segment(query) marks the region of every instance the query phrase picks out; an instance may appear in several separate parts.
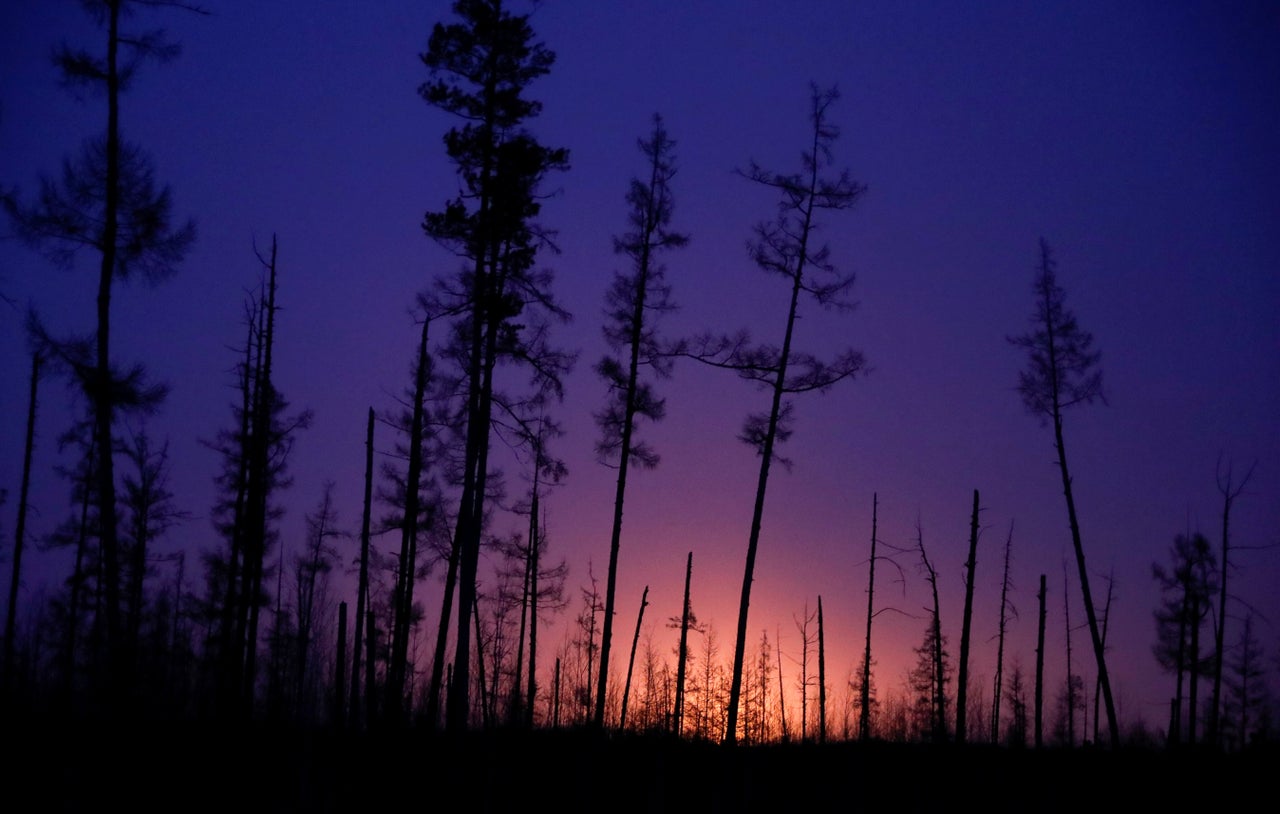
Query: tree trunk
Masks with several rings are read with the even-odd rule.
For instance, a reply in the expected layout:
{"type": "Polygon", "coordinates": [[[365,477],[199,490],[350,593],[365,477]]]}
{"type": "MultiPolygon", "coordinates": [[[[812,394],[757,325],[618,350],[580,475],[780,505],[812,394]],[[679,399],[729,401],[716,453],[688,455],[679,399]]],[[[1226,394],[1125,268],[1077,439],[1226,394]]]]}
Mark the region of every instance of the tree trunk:
{"type": "Polygon", "coordinates": [[[428,375],[428,338],[430,319],[424,317],[417,357],[406,478],[398,579],[395,592],[395,605],[391,655],[387,673],[386,699],[383,716],[391,723],[401,723],[403,716],[404,688],[407,665],[409,633],[412,621],[412,606],[416,575],[416,562],[421,480],[423,466],[422,443],[424,431],[424,401],[428,375]]]}
{"type": "Polygon", "coordinates": [[[876,556],[878,500],[878,495],[873,492],[873,522],[871,540],[871,551],[869,565],[867,613],[865,643],[859,697],[860,710],[859,715],[859,739],[865,741],[870,737],[870,699],[871,661],[871,640],[872,622],[874,615],[874,587],[876,556]]]}
{"type": "Polygon", "coordinates": [[[1062,425],[1062,420],[1055,392],[1053,423],[1060,470],[1067,507],[1080,584],[1105,706],[1112,749],[1118,748],[1120,744],[1118,725],[1111,687],[1105,661],[1105,650],[1092,599],[1070,477],[1068,467],[1062,425]]]}
{"type": "Polygon", "coordinates": [[[357,588],[357,600],[354,625],[353,660],[351,675],[349,713],[352,724],[359,727],[361,719],[360,689],[362,634],[366,603],[369,596],[369,560],[373,469],[374,409],[369,407],[367,417],[364,493],[360,545],[359,573],[357,588]]]}
{"type": "Polygon", "coordinates": [[[1001,593],[998,638],[997,659],[994,686],[993,709],[991,724],[991,742],[998,744],[1000,740],[1001,703],[1003,691],[1003,666],[1005,637],[1007,632],[1008,612],[1009,567],[1011,558],[1011,548],[1013,529],[1012,520],[1006,543],[1001,593]]]}
{"type": "Polygon", "coordinates": [[[34,445],[39,374],[42,358],[37,350],[32,355],[28,411],[24,447],[22,475],[12,558],[12,569],[4,641],[4,689],[3,698],[6,703],[11,702],[10,693],[16,684],[12,679],[14,661],[13,656],[17,609],[17,599],[20,587],[21,563],[25,540],[25,528],[28,505],[32,458],[34,445]]]}
{"type": "Polygon", "coordinates": [[[1047,580],[1045,575],[1041,573],[1038,597],[1039,604],[1038,625],[1038,634],[1036,654],[1036,669],[1034,703],[1035,707],[1034,718],[1034,737],[1036,749],[1041,748],[1043,744],[1043,674],[1045,641],[1047,580]]]}
{"type": "Polygon", "coordinates": [[[634,663],[643,619],[644,611],[648,604],[647,597],[649,586],[646,585],[643,592],[641,605],[638,613],[636,626],[629,658],[627,673],[621,705],[619,728],[625,730],[629,696],[632,680],[634,663]]]}
{"type": "Polygon", "coordinates": [[[821,596],[818,595],[818,653],[819,675],[819,743],[826,744],[826,693],[824,632],[823,613],[821,596]]]}
{"type": "Polygon", "coordinates": [[[956,742],[962,745],[966,742],[968,663],[970,643],[971,620],[978,534],[979,492],[976,488],[973,493],[973,501],[968,558],[966,563],[965,594],[957,685],[956,742]]]}
{"type": "Polygon", "coordinates": [[[688,552],[681,627],[678,653],[677,680],[673,718],[673,730],[677,737],[681,736],[684,716],[684,696],[687,656],[687,641],[691,610],[690,599],[690,592],[692,561],[692,552],[688,552]]]}
{"type": "Polygon", "coordinates": [[[345,727],[346,665],[347,616],[348,608],[346,601],[341,601],[339,605],[337,649],[337,656],[335,666],[335,688],[333,696],[333,715],[335,727],[341,730],[345,727]]]}

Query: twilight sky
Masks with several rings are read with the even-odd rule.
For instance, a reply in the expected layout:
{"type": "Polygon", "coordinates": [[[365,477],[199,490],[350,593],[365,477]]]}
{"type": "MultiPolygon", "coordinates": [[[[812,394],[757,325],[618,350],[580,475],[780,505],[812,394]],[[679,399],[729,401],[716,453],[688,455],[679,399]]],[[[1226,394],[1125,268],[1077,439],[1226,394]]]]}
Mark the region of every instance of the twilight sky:
{"type": "MultiPolygon", "coordinates": [[[[880,494],[879,539],[910,545],[918,518],[942,583],[944,631],[958,655],[970,494],[979,488],[983,508],[971,674],[990,686],[1002,544],[1014,523],[1014,654],[1033,667],[1037,575],[1049,574],[1049,697],[1061,683],[1063,565],[1071,546],[1050,431],[1025,413],[1014,389],[1023,358],[1004,339],[1026,328],[1039,236],[1052,244],[1069,304],[1101,349],[1108,402],[1068,414],[1066,440],[1096,598],[1115,574],[1110,663],[1120,716],[1163,726],[1172,685],[1151,658],[1156,590],[1149,570],[1188,525],[1220,543],[1221,513],[1214,463],[1259,464],[1231,516],[1234,545],[1280,545],[1280,5],[1273,3],[1089,3],[601,2],[550,0],[535,10],[531,25],[558,61],[529,94],[546,105],[534,128],[545,143],[569,148],[572,169],[553,179],[542,222],[559,232],[555,291],[575,319],[556,339],[581,353],[559,415],[569,431],[557,446],[570,477],[547,502],[550,549],[570,562],[571,619],[590,566],[604,585],[615,473],[594,461],[602,296],[618,266],[611,237],[626,228],[625,185],[644,168],[635,144],[658,111],[677,145],[675,227],[693,238],[666,263],[680,312],[665,323],[668,335],[749,328],[758,339],[780,342],[786,286],[753,267],[744,250],[752,225],[775,214],[775,197],[732,172],[752,159],[778,172],[799,169],[810,82],[838,86],[836,161],[869,187],[859,206],[821,222],[836,265],[857,274],[853,315],[802,313],[798,346],[827,355],[848,345],[865,352],[871,372],[824,395],[798,399],[795,432],[769,485],[749,631],[781,631],[784,652],[799,656],[794,618],[823,595],[829,683],[839,697],[862,645],[872,492],[880,494]]],[[[456,265],[418,226],[458,188],[440,138],[453,122],[416,95],[427,73],[418,56],[447,2],[206,2],[213,15],[140,14],[134,25],[167,28],[184,50],[173,64],[145,67],[123,100],[123,131],[148,149],[181,217],[196,218],[199,240],[175,277],[156,288],[117,286],[113,342],[116,359],[142,362],[173,391],[148,431],[169,439],[178,504],[194,516],[163,543],[195,552],[218,543],[208,520],[218,459],[200,443],[228,425],[243,298],[259,274],[252,247],[279,237],[278,385],[294,406],[314,409],[315,423],[295,444],[282,539],[296,547],[325,480],[335,480],[343,525],[359,530],[365,410],[390,408],[407,381],[416,332],[408,312],[416,293],[456,265]]],[[[643,586],[651,588],[646,624],[666,649],[665,618],[678,614],[685,553],[694,551],[693,603],[729,662],[758,463],[735,436],[747,411],[767,408],[766,396],[725,373],[687,363],[662,385],[669,418],[640,431],[662,456],[660,467],[631,478],[622,542],[615,654],[624,659],[643,586]]],[[[105,104],[60,90],[49,55],[55,43],[99,44],[76,2],[8,2],[0,12],[0,184],[29,196],[105,121],[105,104]]],[[[91,330],[97,269],[89,257],[64,272],[1,229],[0,328],[0,481],[7,590],[30,362],[21,322],[29,304],[61,331],[91,330]]],[[[906,585],[880,584],[876,630],[879,686],[895,690],[923,631],[927,588],[911,555],[902,556],[906,585]]],[[[66,513],[68,488],[53,472],[71,398],[67,384],[43,382],[29,533],[47,534],[66,513]]],[[[1232,592],[1266,616],[1260,637],[1270,653],[1280,646],[1280,549],[1238,553],[1232,592]]],[[[66,574],[58,554],[34,550],[24,561],[26,599],[66,574]]],[[[436,577],[419,589],[431,627],[440,612],[436,577]]],[[[1083,627],[1072,638],[1091,693],[1093,672],[1083,627]]],[[[1073,563],[1068,598],[1075,623],[1084,623],[1073,563]]],[[[524,490],[519,465],[506,465],[510,491],[524,490]]]]}

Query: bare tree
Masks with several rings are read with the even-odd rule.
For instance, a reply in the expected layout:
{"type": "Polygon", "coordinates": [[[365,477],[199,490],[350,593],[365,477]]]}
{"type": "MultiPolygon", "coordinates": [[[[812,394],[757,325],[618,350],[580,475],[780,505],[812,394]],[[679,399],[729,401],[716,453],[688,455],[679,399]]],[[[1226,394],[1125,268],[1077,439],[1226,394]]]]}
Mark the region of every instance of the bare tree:
{"type": "MultiPolygon", "coordinates": [[[[28,409],[23,458],[23,466],[17,513],[17,523],[13,546],[11,580],[8,601],[4,639],[3,688],[3,699],[7,702],[15,684],[13,680],[15,623],[17,614],[17,599],[20,587],[21,564],[26,534],[25,528],[28,505],[30,478],[35,435],[35,422],[38,402],[37,395],[42,357],[39,351],[33,351],[32,356],[28,409]]],[[[0,493],[0,503],[4,499],[0,493]]]]}
{"type": "Polygon", "coordinates": [[[1153,651],[1160,666],[1176,675],[1175,695],[1171,703],[1169,738],[1171,743],[1179,743],[1184,729],[1182,717],[1184,678],[1189,682],[1189,702],[1185,729],[1190,743],[1195,743],[1197,734],[1199,676],[1213,655],[1201,653],[1200,632],[1206,616],[1212,609],[1212,601],[1216,588],[1216,565],[1208,539],[1198,534],[1178,535],[1170,551],[1170,567],[1166,568],[1158,563],[1153,564],[1152,573],[1163,595],[1162,605],[1154,612],[1158,637],[1153,651]]]}
{"type": "Polygon", "coordinates": [[[796,685],[800,695],[801,713],[801,742],[807,742],[809,731],[808,704],[815,678],[809,671],[810,652],[816,647],[818,639],[816,625],[817,611],[811,612],[806,601],[801,615],[793,618],[797,630],[801,638],[801,657],[799,661],[800,671],[796,685]]]}
{"type": "Polygon", "coordinates": [[[1038,596],[1039,607],[1038,620],[1038,634],[1036,656],[1034,700],[1034,744],[1037,749],[1043,746],[1043,672],[1045,648],[1046,606],[1047,591],[1045,574],[1041,574],[1038,596]]]}
{"type": "Polygon", "coordinates": [[[1119,747],[1119,732],[1112,692],[1106,666],[1104,647],[1089,584],[1089,578],[1066,453],[1063,427],[1065,409],[1099,400],[1105,402],[1099,365],[1100,353],[1093,349],[1093,335],[1080,328],[1075,316],[1065,305],[1065,293],[1057,281],[1055,266],[1048,243],[1042,238],[1040,242],[1040,264],[1033,288],[1035,303],[1028,333],[1009,338],[1009,342],[1027,352],[1028,366],[1020,375],[1018,388],[1025,407],[1045,425],[1051,422],[1081,589],[1106,710],[1112,748],[1119,747]]]}
{"type": "MultiPolygon", "coordinates": [[[[1003,695],[1004,650],[1009,621],[1017,618],[1017,609],[1009,599],[1009,592],[1012,585],[1009,571],[1011,559],[1011,550],[1014,524],[1012,520],[1005,547],[1003,574],[1001,586],[1000,612],[997,636],[998,641],[996,669],[993,690],[993,705],[991,721],[991,739],[994,744],[1000,742],[1001,706],[1003,695]]],[[[1024,701],[1022,734],[1025,742],[1025,698],[1024,701]]]]}
{"type": "Polygon", "coordinates": [[[965,602],[963,614],[958,675],[957,682],[956,743],[963,744],[966,739],[966,723],[969,650],[974,580],[976,564],[976,553],[979,534],[978,518],[979,514],[979,492],[976,488],[973,493],[973,506],[971,516],[971,527],[968,558],[966,564],[965,587],[965,602]]]}
{"type": "Polygon", "coordinates": [[[741,592],[725,742],[736,743],[751,591],[769,473],[776,454],[775,446],[791,436],[793,408],[789,395],[813,391],[823,392],[864,369],[863,354],[848,348],[829,363],[794,349],[793,340],[802,292],[812,297],[821,308],[848,309],[851,305],[846,298],[854,276],[839,274],[829,259],[829,247],[817,245],[818,216],[823,212],[849,209],[866,190],[845,171],[833,176],[824,173],[833,162],[831,149],[839,131],[829,120],[829,108],[839,96],[835,89],[821,90],[811,85],[810,103],[811,141],[802,158],[802,171],[792,174],[774,173],[753,163],[742,174],[751,181],[775,191],[780,196],[777,219],[758,225],[749,249],[753,260],[762,270],[786,278],[790,290],[781,346],[752,346],[745,332],[734,337],[701,337],[680,349],[683,354],[738,373],[742,379],[755,383],[770,393],[770,409],[748,415],[739,438],[757,450],[760,464],[741,592]]]}
{"type": "Polygon", "coordinates": [[[621,705],[619,725],[619,729],[625,729],[629,699],[632,682],[634,664],[643,620],[644,610],[649,604],[647,598],[649,587],[647,584],[643,592],[630,654],[621,705]]]}
{"type": "Polygon", "coordinates": [[[1208,739],[1211,744],[1219,744],[1219,724],[1224,656],[1225,628],[1227,617],[1228,578],[1230,563],[1229,517],[1234,502],[1244,491],[1256,467],[1256,460],[1248,469],[1238,483],[1234,482],[1233,465],[1229,462],[1224,471],[1220,458],[1215,473],[1218,490],[1223,500],[1223,513],[1218,603],[1214,633],[1213,691],[1209,718],[1208,739]]]}
{"type": "Polygon", "coordinates": [[[927,676],[921,676],[919,684],[929,690],[929,732],[933,741],[940,743],[946,740],[946,699],[947,663],[944,640],[940,620],[940,605],[937,584],[937,574],[928,557],[923,542],[922,527],[917,519],[917,548],[921,558],[922,568],[930,585],[932,594],[932,606],[925,609],[929,614],[929,622],[925,638],[920,650],[921,666],[927,656],[931,672],[927,676]]]}

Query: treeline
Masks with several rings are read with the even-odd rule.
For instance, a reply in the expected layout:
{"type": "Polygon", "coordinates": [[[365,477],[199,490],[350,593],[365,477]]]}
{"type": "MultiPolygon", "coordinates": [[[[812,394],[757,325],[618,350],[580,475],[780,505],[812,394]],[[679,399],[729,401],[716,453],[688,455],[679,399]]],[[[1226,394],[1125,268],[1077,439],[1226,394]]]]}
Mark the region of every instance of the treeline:
{"type": "MultiPolygon", "coordinates": [[[[292,447],[303,440],[312,416],[278,390],[276,315],[289,295],[277,239],[257,250],[261,281],[244,302],[229,415],[205,443],[219,456],[214,548],[160,556],[159,542],[190,517],[170,489],[167,445],[148,434],[147,419],[163,407],[165,388],[111,355],[111,288],[132,277],[156,284],[177,270],[195,238],[195,225],[174,219],[169,190],[157,182],[145,148],[123,139],[119,99],[134,71],[178,52],[162,32],[132,28],[144,14],[201,12],[185,3],[103,0],[85,4],[104,37],[94,48],[59,50],[57,62],[68,85],[99,87],[107,104],[106,126],[32,201],[10,192],[3,200],[15,232],[56,264],[91,255],[98,267],[93,333],[59,336],[32,310],[30,398],[4,643],[4,692],[7,709],[49,714],[437,729],[584,727],[637,730],[719,742],[878,740],[1035,744],[1121,743],[1121,730],[1105,660],[1113,591],[1092,591],[1067,462],[1064,413],[1103,397],[1098,351],[1066,305],[1049,244],[1041,240],[1028,331],[1009,340],[1027,355],[1018,390],[1028,411],[1053,433],[1075,561],[1061,576],[1067,675],[1057,693],[1044,682],[1047,576],[1041,575],[1035,667],[1004,647],[1014,612],[1008,567],[1015,547],[1012,525],[1003,548],[998,653],[989,684],[971,657],[981,494],[974,490],[958,655],[946,633],[924,530],[903,546],[877,539],[878,498],[874,496],[861,661],[850,675],[829,675],[822,597],[803,598],[784,654],[781,631],[750,622],[751,589],[771,470],[794,427],[794,399],[857,378],[866,362],[854,348],[823,358],[802,350],[796,331],[802,308],[847,309],[854,277],[840,272],[817,231],[824,219],[854,206],[866,189],[834,163],[836,91],[813,87],[801,166],[785,173],[750,164],[740,174],[778,197],[776,214],[753,229],[750,257],[779,284],[780,344],[754,341],[749,334],[667,336],[661,318],[677,306],[666,268],[690,238],[675,221],[676,144],[659,115],[638,143],[641,169],[625,192],[626,225],[613,244],[624,263],[605,294],[607,353],[593,365],[608,394],[597,414],[597,455],[617,476],[607,567],[574,590],[545,521],[545,501],[567,474],[555,446],[565,431],[557,414],[577,353],[556,345],[556,328],[568,318],[538,257],[554,248],[554,232],[538,219],[549,180],[570,167],[568,150],[543,144],[530,129],[542,106],[527,93],[555,62],[528,22],[496,0],[458,0],[427,41],[421,98],[456,121],[443,140],[460,192],[423,215],[422,231],[459,262],[417,293],[404,389],[394,406],[367,414],[364,481],[358,529],[336,511],[331,483],[317,496],[302,539],[288,541],[279,531],[292,447]],[[628,597],[618,596],[628,478],[661,463],[642,430],[666,415],[660,386],[677,363],[705,365],[757,385],[763,396],[738,436],[760,459],[737,622],[731,639],[696,618],[689,553],[681,613],[645,625],[647,588],[630,627],[628,597]],[[56,376],[74,384],[82,414],[60,439],[70,500],[65,520],[38,542],[67,552],[72,569],[55,593],[19,604],[35,422],[41,385],[56,376]],[[873,622],[889,608],[874,590],[886,570],[918,569],[933,599],[914,664],[895,690],[877,672],[873,622]],[[571,635],[549,647],[539,631],[561,614],[572,614],[571,635]],[[426,607],[420,585],[430,578],[442,583],[439,609],[426,607]],[[497,465],[497,448],[514,452],[519,481],[497,465]],[[1072,648],[1072,634],[1083,627],[1089,639],[1083,659],[1072,648]],[[660,625],[679,638],[674,652],[654,639],[660,625]]],[[[1170,562],[1154,569],[1167,600],[1156,613],[1159,660],[1176,678],[1167,738],[1236,748],[1271,732],[1264,662],[1250,618],[1237,628],[1228,600],[1230,508],[1249,479],[1218,473],[1224,502],[1222,538],[1216,554],[1203,537],[1178,537],[1170,562]]]]}

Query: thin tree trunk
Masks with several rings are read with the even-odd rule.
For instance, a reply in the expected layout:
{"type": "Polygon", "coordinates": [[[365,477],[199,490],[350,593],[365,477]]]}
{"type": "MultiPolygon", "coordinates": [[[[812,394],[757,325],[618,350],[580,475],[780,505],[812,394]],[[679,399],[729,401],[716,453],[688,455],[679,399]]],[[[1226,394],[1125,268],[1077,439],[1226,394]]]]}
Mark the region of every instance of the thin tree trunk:
{"type": "Polygon", "coordinates": [[[1069,606],[1069,586],[1066,561],[1063,565],[1064,577],[1064,614],[1066,665],[1067,681],[1066,687],[1067,713],[1067,746],[1074,747],[1075,698],[1072,664],[1071,626],[1069,606]]]}
{"type": "Polygon", "coordinates": [[[687,649],[687,640],[690,618],[690,591],[692,560],[691,550],[687,557],[687,566],[678,654],[677,677],[677,682],[673,715],[673,730],[677,737],[682,735],[684,712],[684,693],[686,673],[687,649]]]}
{"type": "Polygon", "coordinates": [[[973,504],[971,516],[971,528],[968,558],[966,563],[965,594],[957,685],[956,742],[962,745],[966,742],[968,666],[970,643],[971,621],[978,535],[979,492],[976,488],[973,492],[973,504]]]}
{"type": "Polygon", "coordinates": [[[359,572],[357,590],[357,600],[354,624],[353,661],[351,675],[350,700],[350,719],[353,725],[358,727],[361,720],[360,689],[362,634],[366,603],[369,595],[369,562],[373,468],[373,447],[375,414],[374,409],[369,407],[367,417],[364,493],[360,545],[359,572]]]}
{"type": "Polygon", "coordinates": [[[1120,744],[1117,717],[1105,659],[1105,650],[1092,599],[1068,466],[1062,427],[1062,420],[1055,387],[1053,420],[1057,451],[1076,559],[1079,579],[1102,691],[1107,717],[1112,749],[1118,749],[1120,744]]]}
{"type": "Polygon", "coordinates": [[[108,110],[105,156],[106,162],[103,221],[100,247],[102,252],[97,300],[95,392],[91,394],[95,415],[95,438],[99,453],[97,489],[99,540],[102,557],[106,622],[108,667],[108,704],[117,703],[124,689],[122,685],[123,669],[120,636],[119,566],[116,503],[113,463],[113,402],[109,351],[111,290],[115,272],[119,226],[121,151],[119,116],[119,96],[121,81],[118,63],[120,2],[108,4],[107,98],[108,110]]]}
{"type": "Polygon", "coordinates": [[[1012,537],[1014,525],[1012,520],[1011,522],[1005,550],[1000,605],[997,657],[994,685],[993,710],[991,724],[991,741],[998,744],[1000,740],[1001,701],[1003,690],[1003,669],[1005,637],[1007,632],[1008,616],[1009,565],[1010,567],[1012,537]]]}
{"type": "Polygon", "coordinates": [[[4,699],[7,703],[12,700],[9,695],[15,686],[12,678],[15,628],[16,630],[17,600],[20,586],[21,563],[25,540],[25,531],[35,432],[39,375],[42,358],[37,350],[32,355],[28,410],[23,459],[23,466],[12,559],[12,568],[4,642],[4,699]]]}
{"type": "Polygon", "coordinates": [[[422,443],[424,428],[424,411],[423,404],[427,383],[429,318],[424,318],[417,357],[410,431],[408,465],[405,484],[404,509],[398,577],[395,595],[394,623],[391,656],[388,668],[384,716],[391,723],[402,723],[409,634],[411,625],[413,595],[416,578],[416,562],[421,480],[423,466],[422,443]]]}
{"type": "MultiPolygon", "coordinates": [[[[1102,638],[1105,647],[1109,626],[1110,610],[1114,592],[1114,572],[1108,581],[1107,595],[1103,610],[1102,629],[1102,638]]],[[[1093,743],[1098,743],[1100,732],[1099,708],[1100,702],[1100,680],[1096,679],[1095,688],[1093,718],[1093,743]]]]}
{"type": "Polygon", "coordinates": [[[1045,574],[1041,574],[1038,598],[1039,604],[1038,627],[1038,634],[1036,654],[1036,669],[1034,702],[1035,706],[1034,737],[1036,748],[1041,748],[1043,744],[1043,675],[1045,643],[1046,609],[1047,582],[1045,574]]]}
{"type": "Polygon", "coordinates": [[[364,701],[366,726],[370,728],[374,727],[378,719],[376,703],[376,671],[375,666],[376,644],[376,626],[374,613],[371,607],[366,612],[366,647],[364,701]]]}
{"type": "Polygon", "coordinates": [[[629,696],[632,680],[634,662],[638,646],[644,612],[648,604],[647,597],[649,586],[646,585],[643,592],[641,605],[637,617],[637,621],[628,663],[627,675],[622,698],[619,728],[625,730],[629,696]]]}
{"type": "MultiPolygon", "coordinates": [[[[529,654],[528,675],[525,716],[527,728],[532,729],[535,722],[535,707],[537,686],[536,677],[536,661],[538,618],[539,570],[539,552],[541,544],[540,531],[531,537],[532,544],[530,570],[531,574],[529,644],[529,654]]],[[[531,529],[537,529],[538,508],[531,505],[531,529]]]]}
{"type": "Polygon", "coordinates": [[[1233,502],[1244,490],[1256,466],[1256,461],[1246,473],[1238,485],[1233,485],[1230,465],[1224,477],[1220,472],[1217,477],[1218,489],[1223,498],[1222,547],[1217,617],[1215,628],[1215,646],[1213,687],[1208,738],[1215,747],[1220,744],[1221,685],[1225,652],[1224,648],[1229,566],[1229,517],[1233,502]]]}
{"type": "Polygon", "coordinates": [[[785,712],[785,691],[782,670],[782,657],[780,645],[780,627],[776,632],[776,639],[777,663],[779,692],[780,720],[782,733],[781,738],[785,743],[789,738],[786,721],[785,712]]]}
{"type": "Polygon", "coordinates": [[[348,615],[348,604],[342,600],[339,605],[337,656],[335,664],[335,688],[333,698],[334,707],[333,712],[335,728],[341,729],[345,728],[346,673],[346,648],[348,615]]]}
{"type": "Polygon", "coordinates": [[[859,696],[860,709],[859,716],[859,739],[866,741],[870,736],[870,699],[871,661],[872,648],[871,643],[872,622],[874,615],[874,589],[877,535],[878,495],[873,492],[873,522],[871,540],[871,553],[869,563],[868,593],[865,645],[859,696]]]}
{"type": "Polygon", "coordinates": [[[819,723],[819,743],[826,744],[826,693],[824,632],[823,613],[821,596],[818,595],[818,652],[819,674],[819,708],[820,712],[819,723]]]}

